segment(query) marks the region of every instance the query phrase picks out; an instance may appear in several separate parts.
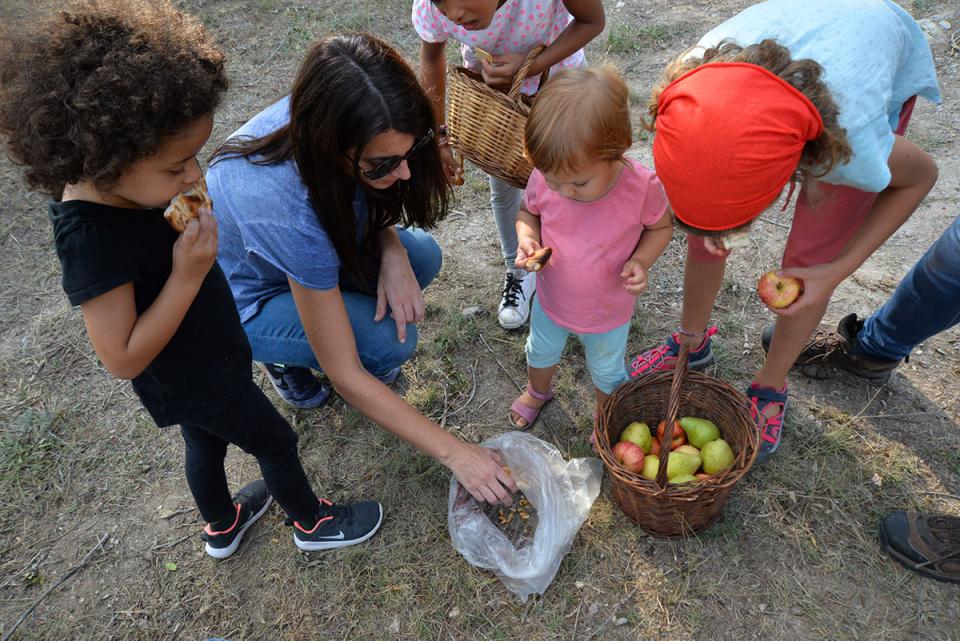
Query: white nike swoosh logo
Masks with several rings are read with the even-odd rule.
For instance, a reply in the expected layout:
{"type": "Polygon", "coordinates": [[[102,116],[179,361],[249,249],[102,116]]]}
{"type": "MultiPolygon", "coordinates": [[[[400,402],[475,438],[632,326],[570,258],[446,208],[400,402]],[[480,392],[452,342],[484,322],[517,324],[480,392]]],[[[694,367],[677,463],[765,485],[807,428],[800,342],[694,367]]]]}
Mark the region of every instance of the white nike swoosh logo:
{"type": "Polygon", "coordinates": [[[346,538],[342,530],[340,530],[337,535],[323,536],[318,538],[325,539],[342,540],[346,538]]]}

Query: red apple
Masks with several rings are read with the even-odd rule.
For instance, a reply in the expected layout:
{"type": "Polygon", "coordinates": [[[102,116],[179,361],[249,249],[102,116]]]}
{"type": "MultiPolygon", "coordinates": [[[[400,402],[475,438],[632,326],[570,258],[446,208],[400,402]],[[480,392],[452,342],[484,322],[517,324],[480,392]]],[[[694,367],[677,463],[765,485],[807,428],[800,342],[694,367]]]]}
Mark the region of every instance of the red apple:
{"type": "Polygon", "coordinates": [[[630,472],[638,474],[643,469],[644,453],[642,449],[635,444],[628,441],[620,441],[613,448],[613,453],[616,459],[624,469],[630,472]]]}
{"type": "Polygon", "coordinates": [[[796,278],[778,276],[774,269],[761,276],[758,283],[758,294],[764,304],[773,309],[781,309],[787,307],[797,300],[803,291],[803,281],[796,278]]]}
{"type": "MultiPolygon", "coordinates": [[[[682,428],[679,421],[674,421],[674,429],[670,449],[672,451],[687,443],[686,433],[682,428]]],[[[660,421],[657,428],[657,440],[662,439],[666,429],[665,421],[660,421]]]]}

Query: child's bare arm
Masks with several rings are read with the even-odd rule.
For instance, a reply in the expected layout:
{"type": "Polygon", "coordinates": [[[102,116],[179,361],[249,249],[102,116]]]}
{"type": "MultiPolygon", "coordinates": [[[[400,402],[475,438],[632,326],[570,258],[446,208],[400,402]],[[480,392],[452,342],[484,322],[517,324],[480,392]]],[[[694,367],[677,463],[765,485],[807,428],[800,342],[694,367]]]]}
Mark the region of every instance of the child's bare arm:
{"type": "Polygon", "coordinates": [[[98,356],[108,371],[117,378],[132,379],[139,375],[156,357],[172,338],[197,294],[204,278],[216,259],[217,235],[215,218],[204,210],[199,220],[190,222],[186,230],[174,245],[173,269],[164,286],[152,304],[139,317],[135,308],[133,284],[127,283],[83,303],[81,307],[90,340],[98,356]]]}
{"type": "Polygon", "coordinates": [[[526,261],[535,251],[541,248],[541,233],[540,220],[539,216],[534,215],[521,206],[517,216],[516,226],[518,241],[518,248],[515,266],[519,268],[526,268],[526,261]]]}
{"type": "MultiPolygon", "coordinates": [[[[564,4],[573,19],[554,41],[539,54],[528,69],[527,77],[537,76],[584,47],[604,30],[605,17],[601,0],[564,0],[564,4]]],[[[484,80],[490,86],[504,89],[509,87],[525,56],[523,53],[506,53],[495,56],[489,61],[484,60],[482,64],[484,80]]]]}
{"type": "MultiPolygon", "coordinates": [[[[431,43],[421,40],[420,63],[420,83],[429,97],[433,106],[434,116],[434,121],[438,127],[445,122],[445,76],[446,72],[445,49],[445,43],[431,43]]],[[[452,184],[457,185],[463,184],[463,173],[462,162],[455,157],[451,146],[443,141],[440,147],[445,173],[452,184]]]]}
{"type": "Polygon", "coordinates": [[[892,176],[888,187],[878,195],[860,228],[837,258],[829,263],[803,268],[785,268],[780,271],[785,275],[804,280],[804,293],[795,303],[781,310],[773,310],[780,316],[794,316],[804,312],[815,305],[826,304],[835,288],[851,274],[891,236],[910,216],[937,181],[938,169],[933,159],[915,144],[903,137],[897,136],[888,162],[892,176]]]}
{"type": "Polygon", "coordinates": [[[645,290],[647,285],[647,273],[652,265],[664,251],[672,236],[672,215],[668,207],[660,218],[654,223],[645,227],[642,235],[633,253],[623,266],[621,277],[624,281],[624,289],[632,295],[637,296],[645,290]]]}
{"type": "Polygon", "coordinates": [[[445,115],[445,79],[446,67],[444,42],[436,43],[421,41],[420,58],[420,83],[431,100],[434,110],[435,123],[439,125],[444,122],[445,115]]]}
{"type": "Polygon", "coordinates": [[[573,19],[559,36],[539,55],[531,66],[529,76],[536,76],[583,48],[603,31],[605,24],[605,15],[601,0],[564,0],[564,4],[573,19]]]}

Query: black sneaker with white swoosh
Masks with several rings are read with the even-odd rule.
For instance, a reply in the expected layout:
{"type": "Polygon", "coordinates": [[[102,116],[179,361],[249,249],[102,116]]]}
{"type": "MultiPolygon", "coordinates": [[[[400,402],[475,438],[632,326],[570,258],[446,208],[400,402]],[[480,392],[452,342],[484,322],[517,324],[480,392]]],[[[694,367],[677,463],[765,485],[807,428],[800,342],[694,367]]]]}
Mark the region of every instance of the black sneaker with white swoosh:
{"type": "Polygon", "coordinates": [[[383,517],[383,506],[375,501],[369,501],[339,505],[321,498],[317,523],[309,531],[294,520],[293,524],[295,545],[300,549],[306,551],[316,551],[340,548],[360,543],[369,539],[380,527],[383,517]]]}

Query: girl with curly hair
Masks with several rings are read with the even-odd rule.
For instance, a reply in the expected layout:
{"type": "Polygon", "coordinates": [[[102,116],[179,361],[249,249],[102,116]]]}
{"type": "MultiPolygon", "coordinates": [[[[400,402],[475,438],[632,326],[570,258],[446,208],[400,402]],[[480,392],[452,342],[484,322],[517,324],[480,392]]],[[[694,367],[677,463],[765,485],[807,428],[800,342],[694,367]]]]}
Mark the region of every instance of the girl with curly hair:
{"type": "Polygon", "coordinates": [[[431,104],[413,72],[397,52],[376,37],[360,34],[325,38],[311,47],[295,78],[291,93],[251,118],[216,151],[206,176],[220,233],[219,260],[229,280],[256,361],[261,362],[282,397],[295,406],[307,407],[328,394],[311,370],[322,370],[345,401],[387,430],[443,463],[475,498],[492,502],[507,500],[515,485],[493,451],[462,441],[416,411],[387,386],[414,351],[424,310],[422,289],[435,278],[442,261],[438,244],[426,231],[447,213],[449,192],[436,135],[431,104]]]}
{"type": "Polygon", "coordinates": [[[681,343],[690,345],[690,366],[700,370],[712,362],[710,314],[721,285],[732,233],[742,232],[776,199],[787,184],[802,183],[782,262],[781,275],[803,280],[804,290],[793,305],[772,311],[778,315],[766,360],[747,390],[761,442],[760,461],[779,449],[787,400],[786,375],[822,317],[835,287],[855,270],[910,216],[936,182],[937,168],[930,156],[903,136],[918,94],[936,103],[940,100],[932,57],[924,35],[908,13],[889,0],[769,0],[750,7],[707,33],[695,48],[670,65],[650,101],[655,167],[679,223],[689,232],[681,326],[664,344],[640,354],[632,365],[634,377],[674,367],[681,343]]]}
{"type": "Polygon", "coordinates": [[[202,535],[207,553],[218,559],[232,556],[247,529],[265,513],[274,497],[294,523],[294,542],[302,550],[320,550],[358,543],[372,536],[382,521],[382,506],[373,501],[338,506],[315,497],[298,457],[296,434],[252,380],[250,348],[223,273],[217,264],[217,223],[209,211],[202,210],[180,235],[164,221],[164,206],[181,192],[188,191],[203,177],[196,158],[211,133],[213,114],[227,86],[223,54],[210,40],[197,19],[181,13],[168,1],[97,0],[74,3],[27,31],[11,34],[0,50],[0,127],[10,158],[25,167],[28,185],[53,197],[49,211],[66,294],[71,304],[80,306],[93,348],[110,374],[128,380],[159,427],[179,424],[185,444],[186,480],[206,524],[202,535]],[[231,499],[223,462],[229,443],[256,457],[264,478],[244,486],[231,499]]]}

